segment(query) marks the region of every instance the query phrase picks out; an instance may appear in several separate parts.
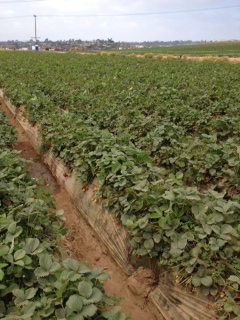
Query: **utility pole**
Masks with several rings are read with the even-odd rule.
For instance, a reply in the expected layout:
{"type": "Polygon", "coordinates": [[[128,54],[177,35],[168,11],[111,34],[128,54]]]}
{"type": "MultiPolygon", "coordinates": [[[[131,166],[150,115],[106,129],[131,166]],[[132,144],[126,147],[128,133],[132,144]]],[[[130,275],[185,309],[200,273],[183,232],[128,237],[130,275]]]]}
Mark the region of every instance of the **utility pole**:
{"type": "Polygon", "coordinates": [[[35,51],[38,51],[37,39],[41,37],[37,37],[37,29],[36,20],[37,16],[36,15],[32,15],[34,16],[35,24],[35,36],[31,38],[35,39],[35,51]]]}
{"type": "Polygon", "coordinates": [[[35,23],[35,42],[37,42],[37,35],[36,22],[36,17],[38,16],[34,15],[35,23]]]}

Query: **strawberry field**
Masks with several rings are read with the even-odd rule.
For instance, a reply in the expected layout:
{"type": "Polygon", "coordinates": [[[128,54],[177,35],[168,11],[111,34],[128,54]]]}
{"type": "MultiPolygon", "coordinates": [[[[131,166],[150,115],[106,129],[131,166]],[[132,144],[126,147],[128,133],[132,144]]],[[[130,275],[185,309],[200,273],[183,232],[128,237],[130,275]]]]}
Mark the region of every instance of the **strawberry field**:
{"type": "MultiPolygon", "coordinates": [[[[121,50],[121,54],[130,52],[138,54],[144,54],[148,53],[157,54],[166,54],[194,56],[207,56],[230,57],[239,57],[240,53],[240,42],[238,41],[227,42],[222,41],[224,42],[194,44],[188,45],[178,45],[162,46],[155,48],[133,48],[126,50],[121,50]]],[[[117,50],[116,53],[120,53],[117,50]]]]}
{"type": "Polygon", "coordinates": [[[63,261],[61,255],[62,251],[58,240],[67,233],[63,228],[62,211],[56,211],[53,201],[50,197],[49,191],[40,189],[35,180],[31,179],[26,169],[26,160],[21,159],[18,152],[10,149],[16,138],[15,133],[1,112],[0,117],[0,247],[0,319],[24,319],[29,320],[52,319],[82,319],[128,319],[120,311],[120,307],[113,307],[118,299],[105,296],[102,282],[110,278],[101,267],[92,270],[85,264],[78,264],[75,260],[68,258],[63,261]]]}
{"type": "Polygon", "coordinates": [[[86,56],[71,54],[58,54],[10,52],[0,52],[0,85],[4,93],[33,126],[39,126],[42,138],[42,154],[50,149],[56,158],[64,163],[68,170],[66,177],[74,170],[84,185],[85,192],[96,176],[99,182],[97,201],[111,212],[129,232],[132,251],[132,255],[140,259],[145,256],[156,259],[160,265],[167,265],[174,268],[177,282],[187,284],[190,290],[198,290],[204,295],[215,296],[222,319],[240,317],[239,296],[240,274],[240,131],[240,64],[219,63],[178,60],[157,60],[118,56],[86,56]]]}

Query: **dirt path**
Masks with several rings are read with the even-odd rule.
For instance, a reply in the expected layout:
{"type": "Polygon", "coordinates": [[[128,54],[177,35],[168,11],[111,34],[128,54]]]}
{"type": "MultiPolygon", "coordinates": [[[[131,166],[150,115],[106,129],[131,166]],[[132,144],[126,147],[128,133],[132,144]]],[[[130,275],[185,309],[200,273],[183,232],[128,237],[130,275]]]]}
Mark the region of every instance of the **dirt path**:
{"type": "Polygon", "coordinates": [[[28,167],[30,175],[35,178],[40,179],[45,188],[52,190],[57,209],[63,209],[66,219],[66,228],[73,231],[68,235],[64,241],[65,248],[68,254],[80,262],[87,261],[91,267],[105,267],[107,272],[111,278],[105,285],[105,290],[108,295],[126,298],[118,304],[122,307],[122,311],[133,320],[163,320],[155,306],[146,299],[147,293],[153,289],[155,284],[153,275],[150,270],[140,268],[136,273],[129,277],[122,271],[111,257],[106,247],[98,238],[94,231],[81,215],[72,203],[67,193],[56,181],[47,167],[33,148],[22,128],[5,105],[0,98],[0,110],[4,111],[18,134],[18,139],[14,146],[15,149],[20,151],[23,158],[28,159],[32,159],[33,162],[28,167]]]}

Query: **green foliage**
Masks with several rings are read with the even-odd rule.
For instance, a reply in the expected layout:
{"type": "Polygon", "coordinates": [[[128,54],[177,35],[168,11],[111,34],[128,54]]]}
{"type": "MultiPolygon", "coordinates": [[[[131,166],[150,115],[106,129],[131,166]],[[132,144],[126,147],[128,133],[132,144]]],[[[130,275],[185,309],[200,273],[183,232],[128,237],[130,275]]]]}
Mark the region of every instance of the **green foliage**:
{"type": "Polygon", "coordinates": [[[16,137],[16,135],[12,127],[10,127],[6,118],[3,114],[4,113],[0,112],[0,148],[10,147],[15,141],[16,137]]]}
{"type": "MultiPolygon", "coordinates": [[[[1,53],[0,68],[0,83],[5,93],[17,107],[24,105],[26,116],[33,125],[38,122],[43,143],[42,152],[49,150],[68,167],[69,175],[73,169],[83,183],[89,183],[97,176],[99,183],[97,198],[100,203],[118,217],[123,225],[129,230],[133,255],[157,258],[160,264],[172,266],[183,283],[188,283],[192,289],[196,288],[203,294],[219,297],[222,292],[236,303],[226,317],[236,315],[239,271],[240,231],[240,199],[239,94],[239,66],[226,63],[216,64],[210,61],[198,62],[175,59],[134,59],[118,56],[106,60],[99,56],[53,55],[34,55],[30,53],[1,53]]],[[[54,274],[42,251],[35,277],[39,279],[51,278],[54,274]]],[[[3,251],[23,232],[19,225],[9,221],[9,234],[3,251]]],[[[28,265],[21,251],[8,257],[14,268],[19,268],[18,263],[28,265]]],[[[81,278],[79,272],[74,269],[69,279],[81,278]]],[[[27,209],[32,215],[38,210],[39,202],[34,209],[27,209]]],[[[222,306],[220,310],[227,312],[230,308],[222,306]]],[[[69,303],[80,294],[76,291],[69,303]]],[[[9,184],[5,189],[10,191],[13,185],[9,184]]],[[[53,268],[58,268],[57,261],[53,268]]]]}
{"type": "Polygon", "coordinates": [[[145,58],[153,58],[154,54],[152,53],[146,53],[142,56],[145,58]]]}
{"type": "MultiPolygon", "coordinates": [[[[2,136],[0,152],[0,275],[0,319],[32,319],[36,320],[45,319],[110,319],[108,315],[104,316],[107,309],[110,313],[117,299],[106,296],[101,282],[109,278],[102,268],[90,270],[87,265],[78,263],[70,258],[63,261],[58,251],[58,238],[65,234],[58,211],[54,216],[54,205],[48,194],[39,191],[27,173],[25,163],[20,157],[18,153],[8,149],[9,138],[12,131],[0,113],[0,120],[6,124],[0,128],[2,136]],[[6,135],[2,134],[4,129],[6,135]],[[8,129],[10,134],[6,134],[8,129]]],[[[126,316],[118,310],[115,317],[125,320],[126,316]]]]}
{"type": "MultiPolygon", "coordinates": [[[[131,53],[132,52],[139,55],[140,54],[152,53],[156,55],[160,54],[165,55],[171,55],[180,56],[184,55],[193,56],[215,56],[224,57],[228,56],[233,57],[239,57],[239,53],[240,43],[239,41],[223,41],[221,42],[203,43],[187,45],[181,45],[181,42],[177,45],[169,46],[163,46],[152,48],[139,48],[131,49],[131,53]]],[[[127,54],[130,50],[122,50],[120,54],[127,54]]]]}

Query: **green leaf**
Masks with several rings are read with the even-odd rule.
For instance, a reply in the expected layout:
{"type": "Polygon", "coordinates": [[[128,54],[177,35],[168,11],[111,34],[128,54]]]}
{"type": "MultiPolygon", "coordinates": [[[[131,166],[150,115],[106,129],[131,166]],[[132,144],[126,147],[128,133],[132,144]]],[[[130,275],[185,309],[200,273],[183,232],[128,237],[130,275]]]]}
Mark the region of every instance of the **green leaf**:
{"type": "Polygon", "coordinates": [[[26,254],[29,254],[34,255],[42,252],[43,250],[43,248],[40,248],[37,250],[38,246],[39,247],[40,243],[39,239],[35,238],[27,238],[26,241],[26,245],[24,247],[25,252],[26,250],[26,254]]]}
{"type": "Polygon", "coordinates": [[[201,252],[201,248],[198,246],[197,246],[193,248],[191,252],[192,256],[197,258],[201,252]]]}
{"type": "Polygon", "coordinates": [[[112,169],[112,173],[117,173],[117,171],[121,169],[121,164],[118,162],[117,162],[113,164],[112,169]]]}
{"type": "Polygon", "coordinates": [[[214,169],[210,169],[209,171],[210,175],[214,175],[216,172],[216,170],[214,169]]]}
{"type": "Polygon", "coordinates": [[[201,279],[198,275],[194,275],[192,279],[192,282],[193,286],[198,287],[201,285],[201,279]]]}
{"type": "Polygon", "coordinates": [[[38,290],[38,288],[30,288],[26,290],[25,295],[26,299],[30,300],[31,299],[33,298],[38,290]]]}
{"type": "Polygon", "coordinates": [[[101,273],[100,275],[96,276],[96,279],[100,281],[106,281],[110,279],[110,276],[106,273],[101,273]]]}
{"type": "Polygon", "coordinates": [[[59,310],[58,308],[55,312],[56,318],[59,320],[66,320],[65,309],[61,308],[59,310]]]}
{"type": "Polygon", "coordinates": [[[94,303],[100,302],[102,300],[103,294],[100,289],[99,289],[95,287],[94,287],[92,291],[92,294],[90,298],[91,302],[94,303]]]}
{"type": "Polygon", "coordinates": [[[23,300],[25,300],[25,295],[24,290],[20,289],[14,289],[12,292],[14,296],[23,300]]]}
{"type": "Polygon", "coordinates": [[[97,307],[93,304],[89,304],[91,305],[84,306],[81,312],[81,314],[85,317],[93,317],[96,312],[97,312],[97,307]]]}
{"type": "Polygon", "coordinates": [[[231,312],[234,311],[235,307],[236,307],[236,303],[233,297],[229,296],[228,295],[227,302],[224,306],[224,308],[227,312],[231,312]]]}
{"type": "Polygon", "coordinates": [[[33,314],[34,314],[38,304],[35,302],[31,302],[27,301],[29,302],[23,307],[22,312],[26,318],[24,319],[30,320],[33,314]]]}
{"type": "Polygon", "coordinates": [[[14,255],[14,260],[19,260],[23,258],[26,254],[27,253],[23,250],[19,250],[15,252],[14,255]]]}
{"type": "Polygon", "coordinates": [[[144,240],[145,239],[148,240],[146,239],[151,239],[152,237],[152,233],[147,232],[143,232],[142,235],[144,240]]]}
{"type": "Polygon", "coordinates": [[[210,292],[210,288],[202,285],[200,288],[200,293],[204,296],[208,296],[210,292]]]}
{"type": "Polygon", "coordinates": [[[215,288],[210,288],[210,293],[212,296],[216,296],[218,293],[218,288],[217,287],[215,288]]]}
{"type": "Polygon", "coordinates": [[[156,207],[155,206],[154,210],[156,213],[157,214],[152,214],[151,217],[153,215],[153,218],[158,218],[162,216],[163,210],[162,208],[156,207]]]}
{"type": "Polygon", "coordinates": [[[12,283],[5,288],[0,291],[0,297],[4,297],[8,294],[13,292],[14,289],[18,289],[18,285],[16,283],[12,283]]]}
{"type": "Polygon", "coordinates": [[[217,206],[215,207],[214,208],[214,209],[222,213],[224,213],[223,207],[217,206]]]}
{"type": "Polygon", "coordinates": [[[204,286],[209,287],[212,285],[213,281],[211,276],[206,276],[202,278],[201,277],[201,282],[204,286]]]}
{"type": "Polygon", "coordinates": [[[49,269],[49,272],[53,274],[54,273],[60,269],[61,267],[61,265],[59,263],[55,262],[54,261],[49,269]]]}
{"type": "Polygon", "coordinates": [[[143,229],[148,225],[149,219],[148,221],[148,216],[146,216],[138,220],[138,224],[141,229],[143,229]]]}
{"type": "Polygon", "coordinates": [[[22,260],[18,260],[14,262],[15,265],[24,266],[24,261],[22,260]]]}
{"type": "MultiPolygon", "coordinates": [[[[79,264],[74,260],[69,258],[64,261],[64,265],[68,268],[76,272],[78,272],[79,266],[79,264]]],[[[88,269],[86,266],[86,270],[88,271],[88,269]]]]}
{"type": "Polygon", "coordinates": [[[215,243],[213,244],[211,244],[210,247],[212,251],[219,251],[219,246],[215,243]]]}
{"type": "Polygon", "coordinates": [[[80,314],[78,314],[73,316],[72,315],[71,320],[84,320],[84,317],[80,314]]]}
{"type": "Polygon", "coordinates": [[[217,244],[219,247],[223,247],[226,243],[226,241],[221,239],[217,239],[217,244]]]}
{"type": "Polygon", "coordinates": [[[145,240],[144,243],[144,247],[145,249],[150,250],[154,247],[154,241],[151,239],[147,239],[149,240],[145,240]]]}
{"type": "MultiPolygon", "coordinates": [[[[21,226],[17,226],[14,230],[14,232],[13,233],[9,232],[7,233],[5,241],[7,243],[11,242],[16,238],[22,233],[23,229],[21,226]]],[[[14,228],[10,229],[13,230],[13,229],[14,228]]]]}
{"type": "Polygon", "coordinates": [[[238,283],[240,286],[240,278],[238,276],[232,275],[228,277],[230,278],[226,279],[229,280],[229,281],[238,283]]]}
{"type": "Polygon", "coordinates": [[[144,191],[144,192],[148,191],[147,183],[147,179],[145,179],[140,181],[132,187],[134,189],[140,191],[144,191]]]}
{"type": "Polygon", "coordinates": [[[227,258],[231,258],[233,255],[233,249],[230,247],[225,247],[224,250],[224,252],[227,258]]]}
{"type": "Polygon", "coordinates": [[[1,282],[4,277],[4,271],[3,273],[2,269],[0,269],[0,280],[1,282]]]}
{"type": "Polygon", "coordinates": [[[49,275],[49,271],[48,271],[41,267],[37,267],[34,272],[34,274],[38,277],[45,277],[49,275]]]}
{"type": "Polygon", "coordinates": [[[67,301],[66,303],[67,307],[72,311],[70,312],[81,312],[83,307],[83,303],[82,298],[78,295],[71,295],[67,301]]]}
{"type": "Polygon", "coordinates": [[[92,287],[92,283],[90,282],[83,281],[81,282],[80,282],[78,286],[78,290],[81,295],[86,298],[90,298],[90,295],[91,297],[93,291],[92,287]]]}
{"type": "Polygon", "coordinates": [[[78,273],[82,274],[89,273],[91,271],[85,264],[81,264],[78,269],[78,273]]]}
{"type": "Polygon", "coordinates": [[[8,228],[8,232],[11,232],[9,233],[14,234],[15,231],[17,226],[17,224],[15,221],[11,223],[8,228]]]}
{"type": "Polygon", "coordinates": [[[191,274],[193,271],[195,267],[196,266],[191,265],[193,266],[189,266],[185,268],[185,271],[189,274],[191,274]]]}
{"type": "Polygon", "coordinates": [[[197,270],[198,275],[202,278],[206,276],[207,276],[207,268],[205,266],[201,265],[200,267],[199,265],[198,272],[197,270]]]}
{"type": "Polygon", "coordinates": [[[158,220],[159,227],[162,229],[165,229],[167,221],[167,218],[165,217],[160,217],[158,220]]]}
{"type": "Polygon", "coordinates": [[[194,200],[198,201],[201,200],[200,196],[196,194],[189,194],[191,195],[187,195],[186,198],[186,199],[190,200],[194,200]]]}
{"type": "Polygon", "coordinates": [[[202,225],[204,232],[205,230],[206,234],[210,235],[212,231],[212,229],[208,224],[204,224],[202,225]]]}
{"type": "Polygon", "coordinates": [[[183,178],[183,173],[179,171],[179,172],[176,173],[176,179],[180,180],[181,179],[183,178]]]}
{"type": "Polygon", "coordinates": [[[159,233],[154,233],[153,235],[153,239],[155,243],[159,243],[160,242],[162,237],[161,236],[159,233]]]}
{"type": "Polygon", "coordinates": [[[117,306],[113,307],[110,311],[106,311],[102,313],[102,316],[107,319],[112,320],[115,315],[119,314],[119,313],[121,309],[121,307],[117,306]]]}
{"type": "Polygon", "coordinates": [[[90,279],[96,278],[96,279],[100,280],[100,277],[108,276],[107,281],[109,278],[109,276],[105,273],[103,268],[95,268],[90,272],[89,277],[90,275],[90,279]]]}
{"type": "Polygon", "coordinates": [[[232,226],[228,224],[224,224],[223,226],[222,224],[221,230],[221,234],[225,234],[223,235],[231,233],[232,229],[232,226]]]}
{"type": "Polygon", "coordinates": [[[50,270],[51,267],[53,262],[52,261],[51,256],[47,254],[43,254],[45,255],[40,256],[39,262],[41,267],[45,269],[46,270],[50,270]]]}
{"type": "Polygon", "coordinates": [[[170,253],[171,254],[173,258],[175,258],[179,257],[182,253],[183,251],[181,249],[175,248],[171,248],[170,253]]]}
{"type": "Polygon", "coordinates": [[[218,235],[220,235],[220,227],[217,225],[211,225],[212,230],[218,235]]]}
{"type": "Polygon", "coordinates": [[[226,312],[231,313],[233,311],[234,305],[227,303],[225,304],[224,305],[224,309],[226,312]]]}
{"type": "Polygon", "coordinates": [[[126,219],[125,226],[129,228],[136,225],[134,223],[132,220],[128,219],[127,221],[126,219]]]}
{"type": "Polygon", "coordinates": [[[1,243],[0,248],[0,257],[8,254],[8,253],[10,249],[7,245],[2,245],[1,243]]]}
{"type": "Polygon", "coordinates": [[[170,191],[166,191],[164,195],[162,196],[163,198],[173,202],[175,199],[176,198],[174,193],[171,189],[170,191]]]}
{"type": "Polygon", "coordinates": [[[210,214],[208,217],[208,219],[207,223],[209,224],[213,224],[218,223],[224,220],[224,216],[222,214],[218,213],[212,213],[214,214],[210,214]]]}
{"type": "Polygon", "coordinates": [[[186,247],[188,240],[187,242],[187,238],[183,238],[179,240],[177,244],[178,248],[180,249],[184,249],[186,247]]]}
{"type": "Polygon", "coordinates": [[[239,156],[239,160],[240,158],[240,146],[237,147],[237,152],[239,156]]]}
{"type": "Polygon", "coordinates": [[[230,208],[231,208],[233,203],[231,202],[233,201],[228,201],[227,203],[223,205],[223,209],[226,214],[227,212],[230,208]]]}

